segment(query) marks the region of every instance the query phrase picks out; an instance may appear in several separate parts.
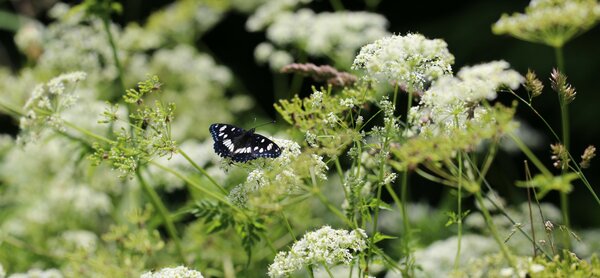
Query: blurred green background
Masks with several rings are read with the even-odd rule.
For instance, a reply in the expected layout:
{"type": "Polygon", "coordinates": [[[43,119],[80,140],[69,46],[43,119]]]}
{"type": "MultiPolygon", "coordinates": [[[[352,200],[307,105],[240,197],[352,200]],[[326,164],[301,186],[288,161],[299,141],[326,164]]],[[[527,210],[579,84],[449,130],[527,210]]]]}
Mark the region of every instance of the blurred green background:
{"type": "MultiPolygon", "coordinates": [[[[383,0],[371,11],[384,15],[390,23],[388,31],[397,34],[412,32],[421,33],[430,38],[441,38],[447,42],[450,50],[456,57],[455,69],[483,62],[502,59],[508,61],[514,69],[525,75],[528,68],[534,70],[545,84],[544,94],[534,101],[534,106],[556,130],[560,133],[560,115],[557,97],[549,88],[549,74],[555,65],[554,52],[550,47],[528,43],[506,36],[497,36],[491,33],[491,25],[504,13],[522,12],[529,1],[404,1],[383,0]]],[[[228,67],[241,81],[242,89],[256,100],[257,106],[253,113],[264,114],[275,119],[275,112],[272,105],[278,96],[291,94],[287,92],[275,92],[272,73],[268,66],[257,65],[253,55],[255,46],[266,40],[264,32],[252,33],[244,29],[248,14],[236,12],[228,12],[217,25],[198,39],[197,44],[210,50],[218,62],[228,67]]],[[[588,144],[600,147],[600,108],[600,94],[596,81],[600,80],[600,28],[596,27],[565,45],[564,51],[568,80],[577,90],[576,100],[571,103],[572,153],[578,158],[588,144]]],[[[57,1],[47,0],[0,1],[0,67],[9,68],[14,72],[27,65],[25,57],[16,48],[13,37],[20,24],[20,17],[34,18],[48,24],[47,10],[57,1]]],[[[523,179],[523,155],[500,154],[489,179],[495,181],[494,187],[511,202],[526,201],[523,191],[512,186],[512,181],[523,179]]],[[[576,227],[600,226],[600,216],[588,215],[588,209],[596,205],[589,193],[580,183],[570,195],[572,222],[576,227]]],[[[131,0],[122,2],[123,12],[112,19],[121,24],[132,22],[144,23],[149,14],[166,6],[173,1],[154,1],[131,0]]],[[[544,140],[535,150],[547,165],[551,165],[549,144],[554,143],[542,123],[521,104],[518,115],[519,119],[541,133],[544,140]]],[[[415,179],[411,188],[413,197],[417,199],[425,199],[433,203],[438,202],[444,188],[415,179]]],[[[18,130],[17,122],[5,115],[0,115],[0,133],[16,134],[18,130]]],[[[587,171],[589,181],[599,192],[600,171],[596,170],[600,162],[592,160],[592,168],[587,171]]],[[[315,0],[308,7],[316,12],[333,11],[329,1],[315,0]]],[[[341,1],[347,10],[365,10],[365,1],[341,1]]],[[[513,99],[508,95],[501,95],[499,100],[508,103],[513,99]]],[[[308,81],[304,84],[303,95],[310,92],[308,81]]],[[[559,196],[551,194],[547,198],[557,203],[559,196]]],[[[79,1],[65,1],[75,5],[79,1]]]]}

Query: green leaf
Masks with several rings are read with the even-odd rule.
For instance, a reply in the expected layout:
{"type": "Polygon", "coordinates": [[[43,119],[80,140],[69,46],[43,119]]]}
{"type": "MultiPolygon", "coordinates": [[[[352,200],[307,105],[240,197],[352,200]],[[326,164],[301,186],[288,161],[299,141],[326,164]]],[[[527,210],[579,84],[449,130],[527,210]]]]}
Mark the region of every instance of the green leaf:
{"type": "Polygon", "coordinates": [[[557,176],[553,176],[548,174],[539,174],[535,176],[532,180],[528,181],[517,181],[515,186],[522,187],[537,188],[538,192],[538,197],[543,198],[546,194],[552,190],[555,190],[563,193],[567,193],[571,192],[573,188],[572,181],[578,179],[579,177],[577,173],[568,173],[561,175],[557,176]]]}
{"type": "Polygon", "coordinates": [[[375,243],[379,242],[383,240],[390,239],[395,239],[399,238],[394,236],[388,235],[386,235],[379,232],[376,232],[374,236],[373,237],[373,242],[375,243]]]}

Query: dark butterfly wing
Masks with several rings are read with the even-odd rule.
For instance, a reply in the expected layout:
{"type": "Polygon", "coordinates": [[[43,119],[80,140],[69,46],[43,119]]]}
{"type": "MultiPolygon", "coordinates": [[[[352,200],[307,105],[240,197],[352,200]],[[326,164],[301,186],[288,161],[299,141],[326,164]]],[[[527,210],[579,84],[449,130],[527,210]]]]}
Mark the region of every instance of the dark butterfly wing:
{"type": "Polygon", "coordinates": [[[233,161],[240,162],[244,162],[262,157],[276,158],[281,154],[281,148],[269,139],[259,134],[255,134],[253,129],[249,131],[227,124],[212,124],[209,129],[215,142],[214,147],[216,153],[223,157],[230,157],[233,161]]]}
{"type": "Polygon", "coordinates": [[[253,159],[261,157],[275,158],[281,155],[281,148],[275,143],[271,140],[259,134],[253,134],[252,139],[252,143],[251,143],[253,159]]]}
{"type": "Polygon", "coordinates": [[[209,129],[209,130],[214,141],[214,149],[217,154],[222,157],[231,157],[235,149],[234,141],[241,136],[247,132],[243,129],[231,125],[225,124],[212,124],[209,129]]]}

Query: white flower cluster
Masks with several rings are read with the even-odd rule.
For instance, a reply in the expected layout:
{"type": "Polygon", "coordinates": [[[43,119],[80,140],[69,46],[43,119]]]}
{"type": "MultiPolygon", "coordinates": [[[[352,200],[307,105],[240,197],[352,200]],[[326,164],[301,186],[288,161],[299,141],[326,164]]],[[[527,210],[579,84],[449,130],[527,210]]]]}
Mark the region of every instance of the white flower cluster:
{"type": "Polygon", "coordinates": [[[279,252],[276,256],[273,263],[269,267],[268,275],[271,277],[277,277],[289,275],[295,271],[306,266],[313,266],[321,264],[325,264],[329,265],[336,264],[350,264],[355,257],[354,253],[363,251],[366,247],[366,242],[367,236],[364,230],[360,229],[349,231],[340,229],[338,230],[325,226],[317,230],[306,234],[298,241],[294,244],[289,252],[279,252]]]}
{"type": "Polygon", "coordinates": [[[322,180],[327,180],[327,172],[329,168],[325,162],[323,161],[323,157],[320,156],[315,154],[311,154],[311,158],[312,158],[314,163],[315,163],[314,167],[315,171],[314,171],[318,178],[322,180]]]}
{"type": "Polygon", "coordinates": [[[353,108],[355,105],[355,99],[353,98],[345,98],[340,100],[340,105],[345,106],[349,108],[353,108]]]}
{"type": "Polygon", "coordinates": [[[524,13],[514,13],[513,15],[503,14],[499,20],[493,25],[493,31],[497,34],[509,34],[517,38],[528,41],[539,42],[555,47],[560,47],[570,39],[591,28],[600,20],[600,3],[595,0],[532,0],[524,13]]]}
{"type": "Polygon", "coordinates": [[[304,50],[310,55],[317,56],[324,56],[335,55],[337,51],[346,52],[351,52],[354,56],[354,51],[366,43],[382,37],[388,34],[385,30],[388,21],[380,15],[366,12],[340,12],[332,13],[326,12],[317,14],[308,9],[302,9],[295,13],[288,13],[280,15],[277,19],[267,30],[267,37],[275,44],[281,46],[290,45],[305,46],[304,50]]]}
{"type": "Polygon", "coordinates": [[[504,61],[494,61],[487,63],[463,68],[458,72],[457,77],[444,76],[433,82],[432,86],[424,92],[419,105],[411,108],[409,116],[412,126],[422,132],[439,132],[438,128],[453,127],[463,127],[470,120],[476,120],[487,111],[479,103],[484,100],[491,100],[497,97],[496,91],[504,86],[515,90],[525,79],[517,72],[509,68],[509,64],[504,61]]]}
{"type": "MultiPolygon", "coordinates": [[[[71,72],[55,77],[45,84],[41,84],[35,87],[30,98],[25,102],[24,109],[25,116],[20,118],[20,128],[25,131],[25,140],[36,138],[40,129],[42,129],[47,124],[60,130],[65,129],[62,125],[61,113],[74,105],[79,96],[75,93],[75,84],[87,77],[86,73],[82,72],[71,72]]],[[[23,139],[22,135],[20,138],[23,139]]]]}
{"type": "Polygon", "coordinates": [[[163,268],[156,272],[150,271],[145,273],[140,276],[140,278],[203,278],[203,275],[198,271],[191,269],[186,268],[188,267],[182,266],[176,266],[178,267],[167,268],[163,268]]]}
{"type": "Polygon", "coordinates": [[[319,91],[314,91],[307,100],[307,102],[313,109],[316,108],[320,108],[322,104],[323,98],[323,92],[319,91]]]}
{"type": "Polygon", "coordinates": [[[326,115],[328,116],[324,119],[323,118],[323,123],[330,126],[331,127],[335,127],[340,121],[339,119],[334,112],[330,112],[326,115]]]}
{"type": "Polygon", "coordinates": [[[277,17],[280,14],[293,9],[301,4],[306,4],[311,2],[313,0],[268,0],[264,4],[257,8],[254,14],[250,16],[246,23],[246,29],[249,31],[254,32],[263,30],[272,23],[277,17]]]}
{"type": "Polygon", "coordinates": [[[514,90],[525,80],[518,72],[510,69],[510,65],[505,61],[494,61],[487,63],[481,64],[469,67],[464,67],[458,72],[457,77],[445,76],[434,82],[431,87],[426,91],[422,97],[422,102],[429,106],[442,106],[457,102],[470,103],[476,103],[483,100],[493,100],[497,96],[496,91],[503,86],[509,87],[514,90]]]}
{"type": "Polygon", "coordinates": [[[386,30],[387,20],[380,15],[366,12],[354,12],[316,13],[308,9],[302,9],[296,12],[282,12],[275,17],[266,32],[270,43],[262,43],[256,48],[255,56],[259,62],[269,61],[273,69],[279,69],[282,63],[278,63],[278,68],[272,63],[282,59],[274,60],[278,57],[291,57],[284,49],[297,48],[314,57],[326,57],[333,60],[338,64],[351,60],[357,50],[364,44],[389,34],[386,30]]]}
{"type": "MultiPolygon", "coordinates": [[[[81,24],[80,20],[73,16],[65,15],[66,20],[58,21],[47,26],[42,33],[43,41],[43,51],[37,61],[36,71],[44,72],[47,75],[55,75],[64,71],[76,69],[88,73],[90,82],[94,84],[111,82],[115,80],[118,74],[112,54],[111,47],[106,37],[100,34],[105,34],[103,25],[101,20],[93,20],[85,24],[81,24]]],[[[115,40],[119,41],[121,35],[120,28],[111,23],[110,28],[115,40]]],[[[122,61],[126,58],[124,51],[119,51],[118,55],[122,61]]]]}
{"type": "Polygon", "coordinates": [[[424,91],[429,83],[445,75],[451,74],[454,61],[454,57],[447,48],[446,42],[440,39],[428,39],[420,34],[408,34],[404,36],[396,35],[383,38],[362,47],[353,64],[353,69],[361,69],[365,71],[365,78],[376,81],[384,81],[394,85],[398,85],[403,90],[411,93],[424,91]]]}

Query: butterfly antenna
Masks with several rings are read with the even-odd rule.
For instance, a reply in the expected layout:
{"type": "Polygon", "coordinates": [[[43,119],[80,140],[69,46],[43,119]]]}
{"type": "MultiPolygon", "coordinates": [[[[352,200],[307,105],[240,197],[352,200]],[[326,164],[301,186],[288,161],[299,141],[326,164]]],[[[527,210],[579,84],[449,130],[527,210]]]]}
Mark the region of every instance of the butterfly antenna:
{"type": "Polygon", "coordinates": [[[277,122],[274,120],[272,120],[272,121],[261,124],[254,127],[252,128],[255,129],[259,127],[266,126],[264,125],[273,124],[277,122]]]}

